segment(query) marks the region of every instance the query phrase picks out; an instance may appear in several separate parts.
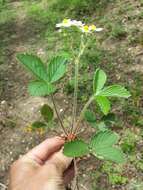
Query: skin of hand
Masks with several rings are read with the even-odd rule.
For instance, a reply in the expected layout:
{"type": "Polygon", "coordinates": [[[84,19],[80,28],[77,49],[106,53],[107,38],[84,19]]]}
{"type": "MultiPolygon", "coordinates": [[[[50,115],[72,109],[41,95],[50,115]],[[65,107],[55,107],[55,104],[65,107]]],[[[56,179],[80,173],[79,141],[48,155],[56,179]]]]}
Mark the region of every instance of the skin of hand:
{"type": "Polygon", "coordinates": [[[59,137],[53,137],[55,138],[50,138],[46,140],[39,145],[34,148],[26,154],[12,164],[10,171],[10,177],[9,190],[65,190],[65,185],[70,182],[70,181],[74,176],[74,170],[72,166],[71,167],[72,160],[73,159],[65,156],[64,156],[61,149],[64,143],[63,139],[59,137]]]}

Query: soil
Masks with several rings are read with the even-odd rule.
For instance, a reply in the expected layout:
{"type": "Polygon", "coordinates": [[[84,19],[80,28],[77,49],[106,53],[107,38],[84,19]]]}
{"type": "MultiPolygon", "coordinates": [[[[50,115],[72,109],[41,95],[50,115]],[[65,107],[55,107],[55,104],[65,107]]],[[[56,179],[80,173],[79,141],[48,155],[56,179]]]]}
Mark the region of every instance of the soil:
{"type": "MultiPolygon", "coordinates": [[[[28,133],[23,129],[28,125],[29,121],[35,121],[39,117],[39,108],[46,102],[51,103],[50,99],[46,98],[30,97],[27,92],[27,84],[31,76],[20,66],[16,59],[16,54],[19,52],[26,51],[31,48],[32,44],[36,43],[37,34],[35,30],[30,28],[26,19],[24,11],[20,7],[20,2],[12,2],[12,6],[19,9],[19,16],[14,22],[4,26],[0,32],[0,38],[4,36],[3,31],[5,32],[5,36],[13,36],[11,40],[6,49],[6,54],[8,58],[5,63],[0,65],[0,79],[2,82],[2,90],[0,98],[0,163],[0,183],[5,184],[7,187],[8,181],[8,173],[11,163],[34,146],[39,143],[46,138],[55,135],[55,133],[51,131],[45,134],[41,135],[34,133],[28,133]]],[[[100,161],[96,161],[90,156],[83,159],[80,163],[81,169],[80,174],[81,177],[80,181],[87,185],[90,190],[89,176],[87,176],[88,170],[96,170],[100,165],[100,161]],[[86,159],[86,166],[84,163],[86,159]]],[[[67,110],[70,111],[70,109],[68,106],[68,98],[63,97],[62,93],[56,94],[56,100],[59,107],[62,107],[63,111],[62,112],[63,116],[67,110]]],[[[143,66],[141,63],[143,58],[142,54],[137,54],[136,59],[138,65],[128,66],[128,72],[136,70],[138,72],[143,71],[143,66]]],[[[102,179],[102,183],[98,182],[104,186],[100,188],[106,188],[108,184],[106,180],[107,176],[103,174],[102,179]]],[[[120,186],[115,189],[120,189],[126,190],[126,188],[120,186]]],[[[36,48],[37,52],[40,51],[40,45],[36,48]]],[[[129,50],[133,52],[133,49],[129,50]]],[[[141,47],[138,48],[141,50],[141,47]]],[[[111,188],[114,189],[114,187],[111,188]]]]}

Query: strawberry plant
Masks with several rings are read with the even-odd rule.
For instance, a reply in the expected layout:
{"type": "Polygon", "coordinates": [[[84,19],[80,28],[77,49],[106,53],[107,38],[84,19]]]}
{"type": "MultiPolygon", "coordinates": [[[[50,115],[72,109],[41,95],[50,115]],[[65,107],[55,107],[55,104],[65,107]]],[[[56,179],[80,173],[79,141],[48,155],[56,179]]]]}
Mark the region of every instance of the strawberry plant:
{"type": "MultiPolygon", "coordinates": [[[[109,160],[117,163],[121,163],[125,161],[125,157],[123,152],[117,145],[119,137],[116,133],[110,130],[106,127],[106,122],[97,123],[97,121],[94,113],[89,109],[89,105],[93,103],[100,108],[101,112],[106,116],[110,115],[111,105],[109,98],[115,97],[120,98],[127,98],[131,96],[127,89],[122,86],[118,84],[114,84],[109,86],[106,85],[107,75],[101,68],[97,68],[93,76],[93,87],[92,94],[85,105],[84,104],[82,109],[79,115],[77,111],[78,102],[77,104],[78,91],[79,71],[80,61],[81,57],[84,53],[88,44],[89,39],[92,39],[96,32],[102,31],[102,28],[98,28],[94,25],[89,26],[84,24],[80,21],[72,20],[68,19],[64,19],[62,23],[57,24],[56,27],[60,29],[60,32],[65,31],[72,32],[76,32],[80,33],[81,41],[79,47],[79,51],[77,55],[77,52],[72,60],[74,63],[74,89],[73,106],[71,123],[68,128],[65,128],[56,105],[54,96],[58,89],[56,86],[60,80],[65,74],[67,70],[68,64],[72,59],[67,56],[63,55],[59,55],[52,58],[48,63],[44,63],[40,58],[35,55],[30,54],[26,53],[21,53],[17,55],[18,60],[35,76],[35,80],[31,81],[28,86],[28,90],[31,96],[50,96],[53,103],[53,107],[52,109],[49,105],[46,104],[42,106],[41,111],[41,115],[43,116],[44,122],[35,121],[32,125],[33,128],[38,128],[45,127],[47,123],[52,121],[54,113],[53,109],[54,107],[55,113],[56,113],[61,127],[65,136],[66,141],[64,147],[63,151],[65,155],[74,158],[81,157],[90,153],[99,159],[105,160],[109,160]],[[84,140],[80,138],[80,134],[82,127],[81,122],[82,124],[83,119],[96,129],[96,133],[89,139],[84,140]]],[[[106,121],[108,120],[106,117],[106,121]]]]}

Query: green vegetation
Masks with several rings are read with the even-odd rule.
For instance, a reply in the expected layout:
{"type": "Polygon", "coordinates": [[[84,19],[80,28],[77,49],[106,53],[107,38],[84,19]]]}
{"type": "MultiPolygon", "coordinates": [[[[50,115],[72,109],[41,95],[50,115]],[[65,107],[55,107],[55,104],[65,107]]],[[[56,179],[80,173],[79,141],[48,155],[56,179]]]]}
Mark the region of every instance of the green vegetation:
{"type": "MultiPolygon", "coordinates": [[[[142,106],[143,79],[142,64],[143,28],[142,24],[143,20],[143,1],[126,1],[88,0],[81,1],[77,0],[53,0],[49,1],[43,0],[25,0],[14,2],[7,0],[1,0],[0,3],[0,79],[0,93],[2,101],[9,92],[7,89],[11,88],[7,85],[7,77],[10,82],[17,80],[9,77],[16,74],[10,72],[17,67],[17,62],[14,58],[18,51],[25,51],[36,54],[38,53],[44,62],[48,61],[59,52],[62,54],[69,49],[76,49],[79,42],[75,33],[75,41],[69,45],[65,40],[71,36],[59,33],[55,28],[55,24],[59,22],[64,18],[70,17],[74,19],[84,20],[86,22],[95,23],[104,28],[103,32],[95,39],[90,42],[87,51],[81,60],[81,65],[80,70],[81,74],[79,77],[79,87],[80,91],[78,95],[78,101],[79,107],[86,102],[92,91],[92,77],[97,66],[107,71],[107,86],[116,83],[123,85],[131,92],[132,97],[128,100],[117,101],[114,97],[111,106],[116,117],[114,122],[107,122],[107,127],[119,133],[121,137],[119,140],[122,150],[126,153],[127,160],[126,164],[118,166],[113,165],[109,162],[104,163],[100,162],[100,167],[89,170],[92,177],[89,181],[93,185],[93,189],[103,190],[106,189],[125,189],[138,190],[142,189],[142,183],[143,179],[141,174],[143,170],[143,148],[142,144],[143,132],[143,111],[142,106]],[[102,182],[104,178],[105,185],[101,187],[102,182]],[[64,47],[60,46],[64,43],[64,47]]],[[[57,85],[60,92],[66,94],[68,100],[72,103],[71,99],[73,95],[74,87],[74,79],[67,76],[61,81],[65,84],[62,92],[60,84],[57,85]]],[[[107,130],[104,126],[104,119],[98,107],[95,111],[95,106],[90,106],[89,110],[93,112],[99,111],[95,118],[96,121],[103,119],[102,123],[98,122],[98,128],[94,121],[85,123],[88,127],[92,126],[92,130],[107,130]]],[[[91,121],[89,112],[86,120],[91,121]]],[[[84,173],[88,165],[83,166],[84,173]]],[[[45,124],[45,120],[41,120],[41,124],[45,124]]],[[[67,117],[70,117],[69,113],[67,111],[67,117]]],[[[16,87],[12,86],[12,90],[16,87]]],[[[51,124],[48,124],[47,129],[51,124]]],[[[70,66],[72,69],[72,62],[70,66]]],[[[6,98],[10,100],[11,98],[6,98]]]]}

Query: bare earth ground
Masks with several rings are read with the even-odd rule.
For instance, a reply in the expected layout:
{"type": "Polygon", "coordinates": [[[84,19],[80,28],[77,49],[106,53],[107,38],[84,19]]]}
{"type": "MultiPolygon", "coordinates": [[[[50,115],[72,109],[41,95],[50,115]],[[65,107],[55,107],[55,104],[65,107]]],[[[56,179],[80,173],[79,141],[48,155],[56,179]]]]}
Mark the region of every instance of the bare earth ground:
{"type": "MultiPolygon", "coordinates": [[[[0,35],[4,36],[2,32],[5,31],[5,36],[9,35],[13,35],[10,43],[7,47],[6,52],[8,58],[4,64],[0,65],[0,78],[2,81],[2,91],[0,99],[0,165],[0,182],[6,185],[8,184],[8,172],[10,164],[21,155],[40,142],[47,137],[55,135],[54,132],[49,132],[41,136],[39,134],[31,133],[27,133],[23,130],[29,121],[34,121],[39,117],[38,112],[39,108],[43,103],[47,102],[47,98],[34,98],[29,96],[26,89],[27,83],[30,77],[25,71],[18,63],[15,57],[17,52],[26,51],[31,48],[35,48],[36,38],[37,40],[36,31],[32,31],[28,25],[25,14],[22,10],[19,2],[13,2],[12,5],[15,8],[19,9],[19,16],[14,22],[9,25],[5,26],[4,30],[0,31],[0,35]]],[[[91,187],[90,180],[88,174],[89,171],[93,170],[97,170],[100,165],[100,161],[95,161],[91,156],[90,159],[85,158],[80,162],[81,168],[81,183],[84,183],[89,190],[91,187]],[[86,159],[86,165],[84,163],[86,159]]],[[[141,73],[143,73],[143,50],[141,45],[135,47],[131,47],[128,51],[132,54],[135,59],[136,63],[131,65],[126,66],[126,70],[125,73],[130,73],[134,71],[141,73]]],[[[63,114],[69,110],[67,102],[68,98],[63,97],[63,95],[59,93],[56,97],[57,103],[60,105],[58,106],[63,108],[63,114]]],[[[99,182],[101,188],[107,188],[108,185],[107,180],[107,176],[103,174],[102,178],[99,182]]],[[[113,45],[111,44],[110,40],[105,42],[104,46],[106,46],[111,49],[115,46],[118,46],[119,41],[113,45]]],[[[129,190],[129,187],[120,186],[116,186],[108,189],[117,189],[129,190]]],[[[124,65],[117,65],[117,69],[124,69],[124,65]]],[[[132,177],[134,172],[131,167],[128,171],[130,171],[132,177]]],[[[36,48],[37,52],[40,50],[40,44],[38,44],[36,48]]],[[[143,173],[134,174],[139,175],[143,180],[143,173]]],[[[137,24],[142,25],[142,20],[137,24]]]]}

